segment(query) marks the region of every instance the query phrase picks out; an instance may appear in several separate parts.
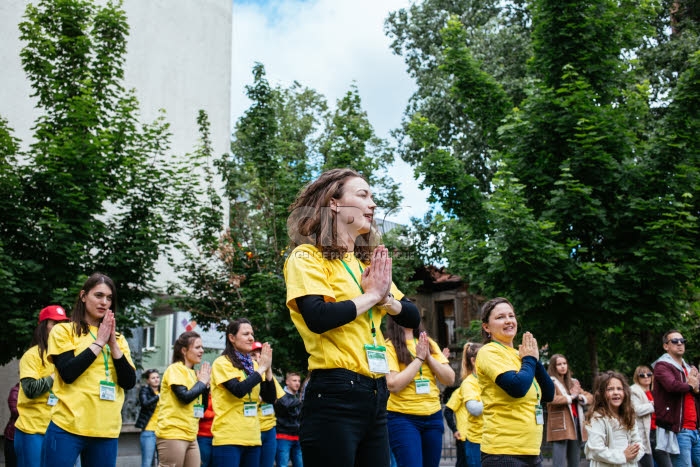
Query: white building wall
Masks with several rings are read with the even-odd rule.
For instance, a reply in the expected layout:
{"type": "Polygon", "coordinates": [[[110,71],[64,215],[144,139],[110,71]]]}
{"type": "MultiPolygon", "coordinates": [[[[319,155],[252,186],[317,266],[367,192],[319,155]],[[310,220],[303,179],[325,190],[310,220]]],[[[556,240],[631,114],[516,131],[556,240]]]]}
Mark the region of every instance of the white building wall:
{"type": "MultiPolygon", "coordinates": [[[[136,88],[143,122],[152,122],[158,114],[159,109],[165,109],[172,135],[170,152],[182,155],[192,152],[198,142],[196,118],[200,108],[209,114],[213,146],[216,155],[229,152],[231,128],[230,98],[232,47],[232,0],[124,0],[123,5],[130,28],[125,69],[125,88],[136,88]]],[[[29,0],[0,0],[0,116],[6,119],[16,135],[27,148],[32,134],[31,127],[39,114],[31,97],[32,90],[22,68],[19,53],[21,49],[18,26],[29,0]]],[[[10,388],[16,379],[17,363],[0,367],[0,400],[5,401],[10,388]]],[[[162,261],[159,265],[159,286],[173,278],[171,269],[162,261]]],[[[0,403],[0,421],[3,427],[8,417],[7,406],[0,403]]],[[[104,5],[103,0],[95,1],[104,5]]]]}

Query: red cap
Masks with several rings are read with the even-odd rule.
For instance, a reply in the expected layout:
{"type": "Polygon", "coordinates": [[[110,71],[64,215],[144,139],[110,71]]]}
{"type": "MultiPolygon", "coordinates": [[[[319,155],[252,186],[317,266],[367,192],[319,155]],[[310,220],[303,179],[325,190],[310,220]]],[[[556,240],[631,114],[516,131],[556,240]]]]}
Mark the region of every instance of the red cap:
{"type": "Polygon", "coordinates": [[[252,346],[252,351],[258,350],[262,349],[262,343],[255,341],[252,346]]]}
{"type": "Polygon", "coordinates": [[[50,305],[41,310],[39,317],[39,322],[49,319],[56,321],[67,321],[68,318],[65,311],[62,306],[54,305],[50,305]]]}

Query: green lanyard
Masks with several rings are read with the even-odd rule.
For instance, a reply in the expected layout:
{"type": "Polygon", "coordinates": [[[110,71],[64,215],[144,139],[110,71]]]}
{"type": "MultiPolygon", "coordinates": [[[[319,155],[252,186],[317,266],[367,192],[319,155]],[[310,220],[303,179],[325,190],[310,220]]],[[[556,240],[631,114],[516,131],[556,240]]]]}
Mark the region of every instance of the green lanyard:
{"type": "MultiPolygon", "coordinates": [[[[101,347],[101,352],[103,356],[104,362],[106,379],[107,378],[109,379],[110,375],[108,363],[108,358],[107,354],[111,353],[108,347],[106,351],[104,347],[101,347]]],[[[89,330],[89,332],[93,338],[94,339],[96,340],[96,336],[93,334],[91,330],[89,330]]]]}
{"type": "MultiPolygon", "coordinates": [[[[537,406],[540,406],[540,396],[538,383],[537,383],[535,378],[533,376],[533,384],[535,388],[536,392],[537,404],[537,406]]],[[[502,346],[502,347],[507,348],[506,346],[501,343],[497,341],[491,340],[495,343],[502,346]]]]}
{"type": "MultiPolygon", "coordinates": [[[[372,316],[372,312],[373,308],[368,309],[368,315],[370,323],[370,328],[375,348],[377,346],[376,333],[376,329],[373,320],[372,316]]],[[[357,285],[361,292],[364,294],[364,291],[360,284],[357,280],[353,272],[345,262],[343,259],[340,259],[345,268],[352,278],[357,285]]],[[[360,272],[363,273],[363,269],[361,263],[356,259],[359,266],[360,272]]]]}
{"type": "MultiPolygon", "coordinates": [[[[423,373],[422,375],[422,370],[423,362],[422,362],[420,367],[419,368],[420,377],[422,380],[423,373]]],[[[414,344],[416,347],[417,349],[417,341],[415,337],[412,339],[414,340],[414,344]]],[[[417,353],[416,351],[416,355],[411,354],[409,350],[409,353],[412,357],[417,358],[417,353]]]]}

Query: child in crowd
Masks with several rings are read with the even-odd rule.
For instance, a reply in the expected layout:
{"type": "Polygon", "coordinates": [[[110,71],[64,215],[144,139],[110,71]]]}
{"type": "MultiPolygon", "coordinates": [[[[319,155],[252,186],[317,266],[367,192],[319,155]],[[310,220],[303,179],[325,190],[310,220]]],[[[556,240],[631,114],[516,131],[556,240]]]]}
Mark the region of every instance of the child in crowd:
{"type": "Polygon", "coordinates": [[[593,404],[589,411],[588,421],[585,426],[588,433],[588,441],[585,447],[586,458],[590,460],[590,467],[614,466],[629,467],[636,467],[638,462],[644,454],[641,438],[637,430],[635,413],[632,405],[630,388],[624,376],[618,372],[609,371],[599,375],[596,381],[593,404]]]}

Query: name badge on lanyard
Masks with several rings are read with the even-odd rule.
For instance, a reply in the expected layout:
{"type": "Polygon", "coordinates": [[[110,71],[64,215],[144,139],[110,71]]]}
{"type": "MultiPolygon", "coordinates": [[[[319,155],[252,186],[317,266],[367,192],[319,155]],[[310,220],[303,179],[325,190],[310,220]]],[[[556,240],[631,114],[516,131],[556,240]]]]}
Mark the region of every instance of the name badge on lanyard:
{"type": "Polygon", "coordinates": [[[57,404],[58,400],[57,395],[56,397],[51,391],[47,400],[47,405],[51,406],[55,406],[57,404]]]}
{"type": "Polygon", "coordinates": [[[422,378],[420,378],[415,380],[415,384],[416,394],[429,394],[430,392],[430,380],[422,378]]]}
{"type": "Polygon", "coordinates": [[[262,403],[260,409],[261,407],[261,413],[263,416],[267,416],[275,414],[274,413],[274,408],[272,404],[266,403],[262,403]]]}
{"type": "Polygon", "coordinates": [[[257,403],[255,402],[244,402],[243,413],[245,417],[252,417],[257,416],[257,403]]]}
{"type": "Polygon", "coordinates": [[[538,403],[535,408],[535,412],[536,422],[539,425],[543,425],[544,423],[543,411],[542,406],[538,403]]]}
{"type": "Polygon", "coordinates": [[[195,418],[202,418],[204,415],[204,409],[205,411],[204,405],[200,404],[195,404],[193,407],[193,414],[195,418]]]}
{"type": "Polygon", "coordinates": [[[114,382],[106,381],[100,381],[99,385],[100,393],[100,400],[115,401],[116,399],[116,387],[114,382]]]}
{"type": "Polygon", "coordinates": [[[371,372],[385,374],[389,373],[388,361],[386,354],[386,348],[383,346],[377,346],[366,344],[365,349],[368,361],[369,369],[371,372]]]}

